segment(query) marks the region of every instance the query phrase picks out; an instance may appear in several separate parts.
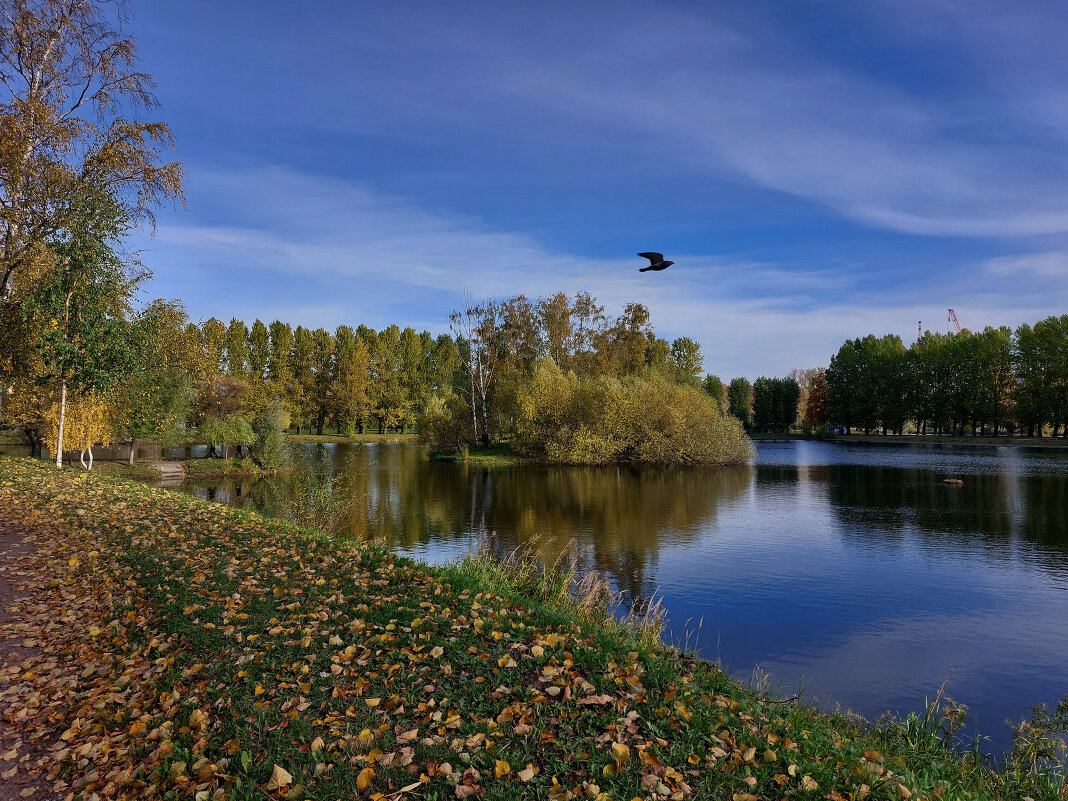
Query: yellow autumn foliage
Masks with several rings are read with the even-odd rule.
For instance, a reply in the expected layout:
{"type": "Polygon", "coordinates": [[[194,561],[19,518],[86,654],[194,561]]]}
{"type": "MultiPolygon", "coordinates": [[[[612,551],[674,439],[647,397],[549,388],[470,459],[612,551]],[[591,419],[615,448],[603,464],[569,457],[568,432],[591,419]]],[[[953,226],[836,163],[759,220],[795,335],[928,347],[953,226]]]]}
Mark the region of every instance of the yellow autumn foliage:
{"type": "MultiPolygon", "coordinates": [[[[116,413],[114,405],[111,401],[94,393],[81,396],[72,395],[67,397],[64,427],[64,450],[86,451],[97,445],[107,446],[114,442],[114,424],[116,413]]],[[[48,407],[44,414],[43,441],[53,453],[58,437],[60,407],[57,401],[48,407]]]]}
{"type": "Polygon", "coordinates": [[[547,358],[537,365],[533,378],[520,399],[514,447],[524,454],[554,462],[578,464],[596,464],[625,461],[671,464],[723,464],[741,462],[753,457],[752,446],[737,420],[722,414],[717,403],[705,393],[688,385],[670,383],[654,372],[620,378],[604,376],[590,378],[563,371],[547,358]]]}

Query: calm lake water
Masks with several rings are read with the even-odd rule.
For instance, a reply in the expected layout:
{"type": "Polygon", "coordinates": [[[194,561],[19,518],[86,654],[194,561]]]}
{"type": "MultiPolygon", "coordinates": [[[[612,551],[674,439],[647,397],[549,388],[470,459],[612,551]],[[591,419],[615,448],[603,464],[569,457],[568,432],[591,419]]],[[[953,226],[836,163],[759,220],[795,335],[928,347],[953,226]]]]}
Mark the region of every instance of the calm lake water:
{"type": "MultiPolygon", "coordinates": [[[[502,553],[534,537],[550,562],[574,541],[582,568],[600,570],[631,598],[661,597],[669,615],[667,640],[688,646],[743,679],[766,673],[775,691],[832,708],[837,704],[875,720],[881,713],[920,710],[945,681],[948,695],[967,706],[989,753],[1001,753],[1012,743],[1007,721],[1029,717],[1031,704],[1055,702],[1068,691],[1068,450],[992,446],[878,445],[794,441],[758,443],[755,464],[730,469],[590,468],[531,466],[492,468],[428,462],[417,445],[305,446],[302,457],[328,471],[347,471],[360,502],[345,524],[353,536],[381,539],[401,553],[433,564],[454,560],[489,542],[502,553]],[[943,484],[945,478],[960,478],[962,486],[943,484]]],[[[199,483],[182,488],[204,498],[275,513],[288,488],[286,479],[272,481],[199,483]]]]}

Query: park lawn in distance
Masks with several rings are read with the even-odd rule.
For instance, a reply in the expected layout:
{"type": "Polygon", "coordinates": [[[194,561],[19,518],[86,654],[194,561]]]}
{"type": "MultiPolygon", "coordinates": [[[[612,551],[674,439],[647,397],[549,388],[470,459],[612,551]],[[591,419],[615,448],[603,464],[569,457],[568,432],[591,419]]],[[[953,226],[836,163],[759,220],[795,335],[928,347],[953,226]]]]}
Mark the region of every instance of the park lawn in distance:
{"type": "Polygon", "coordinates": [[[934,747],[909,746],[898,729],[884,734],[748,691],[710,664],[644,644],[617,625],[584,621],[538,601],[487,590],[476,561],[444,569],[428,568],[359,542],[325,537],[254,514],[111,478],[54,470],[27,459],[0,459],[0,526],[25,532],[34,545],[24,564],[34,595],[18,624],[18,635],[42,650],[24,664],[5,667],[0,713],[36,737],[33,758],[23,762],[17,752],[2,769],[42,770],[61,795],[108,798],[183,797],[200,799],[343,798],[634,799],[945,799],[1020,798],[1019,786],[1006,790],[1004,777],[934,747]]]}

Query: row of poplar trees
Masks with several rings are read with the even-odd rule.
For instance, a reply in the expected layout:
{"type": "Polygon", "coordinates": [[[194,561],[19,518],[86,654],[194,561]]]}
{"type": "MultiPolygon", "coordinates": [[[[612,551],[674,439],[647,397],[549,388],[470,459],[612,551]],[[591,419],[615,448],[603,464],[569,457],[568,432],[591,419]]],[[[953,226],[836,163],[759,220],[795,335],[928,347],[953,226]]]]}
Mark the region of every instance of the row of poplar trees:
{"type": "Polygon", "coordinates": [[[392,325],[378,331],[363,325],[353,328],[344,324],[332,332],[323,328],[311,329],[276,320],[268,325],[257,319],[251,326],[233,318],[227,326],[213,318],[198,325],[189,324],[184,331],[185,348],[190,358],[190,372],[197,384],[191,422],[196,425],[215,415],[241,414],[253,420],[275,401],[283,405],[289,421],[299,434],[303,428],[321,434],[326,426],[345,436],[363,432],[369,428],[403,431],[414,425],[431,391],[452,381],[460,360],[456,342],[448,335],[437,336],[392,325]]]}
{"type": "Polygon", "coordinates": [[[1033,325],[1023,324],[1013,331],[1006,327],[946,334],[927,332],[908,348],[895,334],[877,338],[873,335],[844,342],[826,370],[830,419],[852,431],[900,433],[909,425],[919,433],[987,435],[1014,434],[1068,436],[1068,316],[1052,316],[1033,325]]]}

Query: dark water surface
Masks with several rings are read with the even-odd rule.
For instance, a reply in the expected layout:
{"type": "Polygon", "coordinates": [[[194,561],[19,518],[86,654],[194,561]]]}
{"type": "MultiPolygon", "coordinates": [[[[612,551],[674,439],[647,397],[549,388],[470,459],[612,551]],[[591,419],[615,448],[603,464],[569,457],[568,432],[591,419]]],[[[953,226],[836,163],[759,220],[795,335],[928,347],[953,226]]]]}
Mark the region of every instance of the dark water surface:
{"type": "MultiPolygon", "coordinates": [[[[345,525],[353,535],[384,540],[399,552],[433,564],[456,559],[490,540],[502,553],[534,537],[550,562],[575,540],[583,567],[600,570],[632,598],[661,597],[670,616],[667,636],[742,677],[765,671],[780,695],[797,694],[828,709],[839,703],[873,720],[888,709],[900,715],[922,708],[945,680],[949,696],[967,705],[988,752],[1004,752],[1012,738],[1005,720],[1028,717],[1031,704],[1053,704],[1068,691],[1068,451],[1020,447],[857,444],[791,441],[758,443],[755,464],[731,469],[577,468],[534,466],[492,468],[428,462],[417,445],[305,446],[304,457],[332,470],[349,470],[360,503],[345,525]],[[963,479],[959,487],[942,483],[945,478],[963,479]]],[[[252,483],[214,482],[185,487],[198,496],[275,513],[288,487],[285,479],[252,483]]]]}

